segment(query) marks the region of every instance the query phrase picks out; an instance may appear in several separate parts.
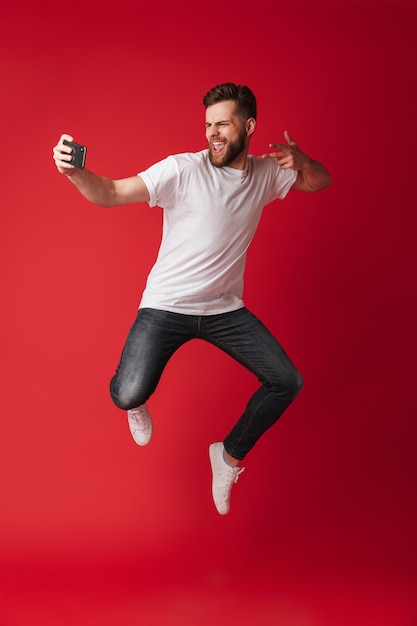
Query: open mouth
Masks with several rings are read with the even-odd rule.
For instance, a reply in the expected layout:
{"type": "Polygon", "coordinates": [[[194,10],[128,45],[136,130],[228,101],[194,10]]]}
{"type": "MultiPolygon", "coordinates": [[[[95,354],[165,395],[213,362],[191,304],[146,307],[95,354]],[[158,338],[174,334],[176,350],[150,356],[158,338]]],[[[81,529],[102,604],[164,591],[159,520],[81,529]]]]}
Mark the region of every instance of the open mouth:
{"type": "Polygon", "coordinates": [[[221,153],[224,149],[226,145],[226,142],[220,141],[213,141],[211,144],[212,152],[213,154],[217,154],[221,153]]]}

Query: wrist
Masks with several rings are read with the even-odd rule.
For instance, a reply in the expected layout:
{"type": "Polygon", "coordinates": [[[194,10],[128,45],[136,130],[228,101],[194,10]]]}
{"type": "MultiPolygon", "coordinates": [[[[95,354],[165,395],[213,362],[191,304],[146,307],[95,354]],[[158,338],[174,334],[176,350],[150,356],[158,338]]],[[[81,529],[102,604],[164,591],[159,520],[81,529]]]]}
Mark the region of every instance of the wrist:
{"type": "Polygon", "coordinates": [[[78,168],[74,168],[67,172],[66,171],[66,176],[70,179],[72,183],[76,185],[84,180],[85,176],[84,171],[83,169],[78,168]]]}

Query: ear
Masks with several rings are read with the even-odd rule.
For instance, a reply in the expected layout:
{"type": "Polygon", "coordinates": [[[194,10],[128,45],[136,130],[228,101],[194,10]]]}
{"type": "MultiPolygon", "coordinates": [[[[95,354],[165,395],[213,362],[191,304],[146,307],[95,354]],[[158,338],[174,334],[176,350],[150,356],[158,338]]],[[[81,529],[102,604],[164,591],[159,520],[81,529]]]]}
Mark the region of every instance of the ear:
{"type": "Polygon", "coordinates": [[[246,121],[246,134],[248,137],[252,135],[255,131],[256,127],[256,121],[255,119],[251,117],[246,121]]]}

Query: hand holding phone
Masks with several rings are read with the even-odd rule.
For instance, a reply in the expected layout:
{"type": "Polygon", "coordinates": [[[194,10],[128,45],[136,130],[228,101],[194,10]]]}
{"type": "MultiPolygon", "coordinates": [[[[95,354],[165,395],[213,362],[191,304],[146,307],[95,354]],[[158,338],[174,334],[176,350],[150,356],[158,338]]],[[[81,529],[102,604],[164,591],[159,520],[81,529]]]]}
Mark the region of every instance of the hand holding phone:
{"type": "Polygon", "coordinates": [[[86,159],[87,147],[81,144],[66,140],[63,140],[63,144],[72,148],[72,152],[71,154],[72,158],[70,164],[78,168],[84,168],[86,159]]]}

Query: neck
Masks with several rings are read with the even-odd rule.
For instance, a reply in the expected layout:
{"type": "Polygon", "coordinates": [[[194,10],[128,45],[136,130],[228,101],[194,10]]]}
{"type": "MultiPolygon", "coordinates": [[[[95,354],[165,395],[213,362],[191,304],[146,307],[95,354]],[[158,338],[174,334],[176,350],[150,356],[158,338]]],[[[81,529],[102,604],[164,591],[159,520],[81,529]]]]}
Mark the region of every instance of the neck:
{"type": "Polygon", "coordinates": [[[235,169],[243,170],[247,167],[246,166],[248,150],[247,148],[241,152],[234,160],[233,162],[229,164],[229,167],[231,167],[235,169]]]}

